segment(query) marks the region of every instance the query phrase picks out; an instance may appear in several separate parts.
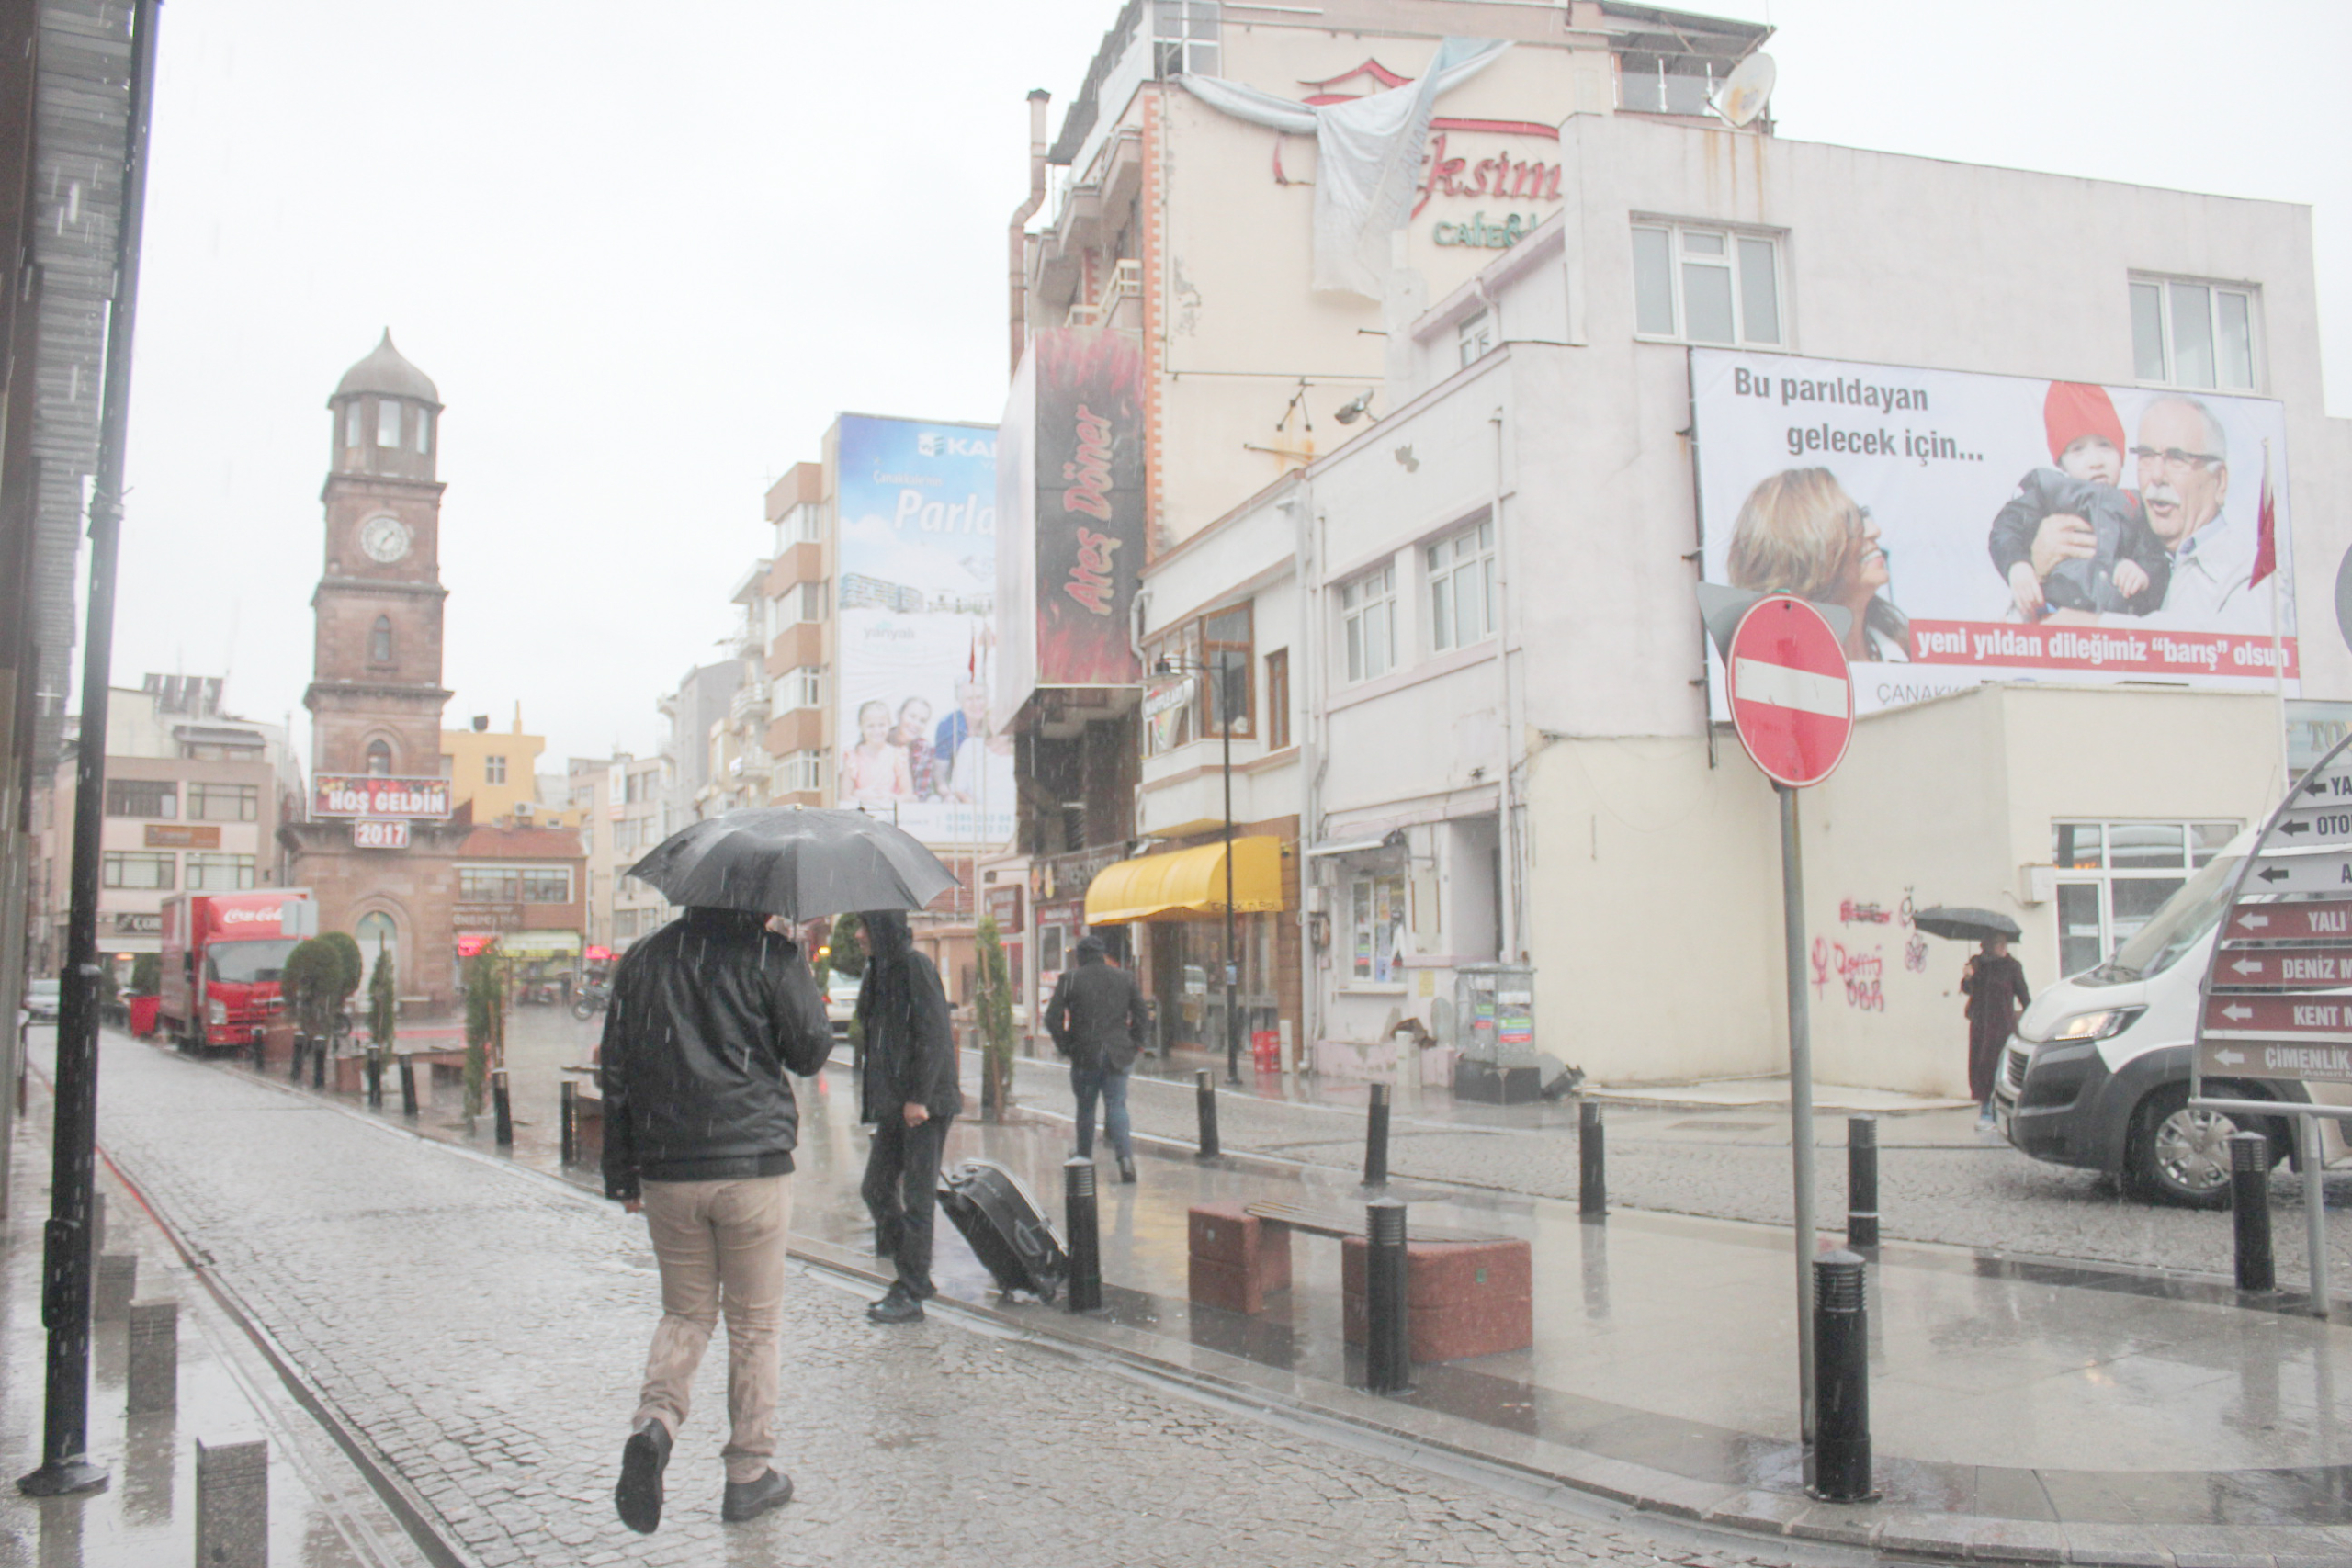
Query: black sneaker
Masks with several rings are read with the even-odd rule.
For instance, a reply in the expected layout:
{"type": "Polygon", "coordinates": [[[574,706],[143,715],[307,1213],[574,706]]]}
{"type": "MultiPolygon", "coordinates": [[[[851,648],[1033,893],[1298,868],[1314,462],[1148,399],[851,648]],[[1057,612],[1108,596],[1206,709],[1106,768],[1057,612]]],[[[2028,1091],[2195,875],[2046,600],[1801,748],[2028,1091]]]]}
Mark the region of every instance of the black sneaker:
{"type": "Polygon", "coordinates": [[[639,1534],[651,1534],[659,1528],[663,1500],[662,1476],[672,1450],[672,1436],[662,1420],[649,1418],[625,1443],[621,1474],[615,1492],[616,1507],[624,1525],[639,1534]]]}
{"type": "Polygon", "coordinates": [[[884,1297],[869,1305],[867,1314],[870,1320],[885,1324],[905,1324],[922,1320],[925,1316],[922,1302],[909,1292],[903,1283],[893,1283],[884,1297]]]}
{"type": "Polygon", "coordinates": [[[789,1477],[771,1469],[753,1482],[739,1483],[729,1481],[725,1487],[721,1513],[725,1522],[743,1522],[789,1503],[794,1494],[794,1484],[789,1477]]]}

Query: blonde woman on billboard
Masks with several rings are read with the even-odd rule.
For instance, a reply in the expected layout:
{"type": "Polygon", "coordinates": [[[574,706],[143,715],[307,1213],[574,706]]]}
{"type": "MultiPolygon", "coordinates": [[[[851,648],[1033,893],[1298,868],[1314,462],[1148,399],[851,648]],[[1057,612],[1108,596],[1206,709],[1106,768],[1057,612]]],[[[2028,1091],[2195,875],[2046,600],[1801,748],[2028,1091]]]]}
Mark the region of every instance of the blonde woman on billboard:
{"type": "Polygon", "coordinates": [[[1878,527],[1868,510],[1854,502],[1826,468],[1810,468],[1781,471],[1760,481],[1739,509],[1726,566],[1733,585],[1758,592],[1788,591],[1815,603],[1844,607],[1852,616],[1844,649],[1849,659],[1865,661],[1909,661],[1909,618],[1884,595],[1891,578],[1878,527]]]}
{"type": "Polygon", "coordinates": [[[844,803],[864,806],[912,798],[914,792],[905,748],[891,743],[888,738],[892,721],[888,704],[877,699],[862,704],[858,713],[859,742],[844,753],[842,772],[841,795],[844,803]]]}

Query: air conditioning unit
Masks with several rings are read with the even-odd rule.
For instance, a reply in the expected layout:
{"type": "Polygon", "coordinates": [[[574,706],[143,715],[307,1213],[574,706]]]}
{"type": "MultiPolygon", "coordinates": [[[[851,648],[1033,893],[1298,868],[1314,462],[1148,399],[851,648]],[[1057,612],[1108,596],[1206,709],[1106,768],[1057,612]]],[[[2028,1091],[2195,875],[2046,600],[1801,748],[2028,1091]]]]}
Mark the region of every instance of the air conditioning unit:
{"type": "Polygon", "coordinates": [[[534,814],[535,807],[533,802],[526,800],[515,802],[513,814],[519,819],[527,819],[534,814]]]}

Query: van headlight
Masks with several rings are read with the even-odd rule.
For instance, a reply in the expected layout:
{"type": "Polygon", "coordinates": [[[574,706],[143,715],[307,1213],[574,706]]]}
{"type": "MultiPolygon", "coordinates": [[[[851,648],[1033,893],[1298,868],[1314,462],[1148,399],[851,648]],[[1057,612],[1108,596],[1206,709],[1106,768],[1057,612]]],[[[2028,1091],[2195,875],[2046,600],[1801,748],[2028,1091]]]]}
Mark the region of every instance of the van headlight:
{"type": "Polygon", "coordinates": [[[209,1002],[207,1013],[208,1023],[216,1026],[225,1026],[228,1021],[228,1012],[224,1003],[216,999],[209,1002]]]}
{"type": "Polygon", "coordinates": [[[2145,1007],[2130,1007],[2080,1013],[2064,1021],[2046,1036],[2046,1041],[2052,1043],[2097,1041],[2113,1036],[2127,1028],[2145,1011],[2145,1007]]]}

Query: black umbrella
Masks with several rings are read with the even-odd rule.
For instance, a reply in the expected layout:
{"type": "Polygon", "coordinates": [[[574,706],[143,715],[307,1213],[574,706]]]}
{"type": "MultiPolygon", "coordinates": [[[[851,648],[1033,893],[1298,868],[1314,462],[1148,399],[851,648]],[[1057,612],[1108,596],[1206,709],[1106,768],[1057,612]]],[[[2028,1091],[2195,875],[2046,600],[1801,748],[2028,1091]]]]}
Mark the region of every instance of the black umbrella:
{"type": "Polygon", "coordinates": [[[740,809],[686,826],[630,868],[628,874],[653,886],[675,905],[732,908],[804,919],[854,910],[922,908],[957,880],[922,843],[890,822],[856,810],[770,807],[740,809]]]}
{"type": "Polygon", "coordinates": [[[2019,925],[2007,916],[1980,908],[1961,907],[1935,907],[1917,912],[1913,920],[1917,928],[1932,935],[1960,941],[1982,941],[1996,938],[2016,941],[2022,939],[2019,925]]]}

